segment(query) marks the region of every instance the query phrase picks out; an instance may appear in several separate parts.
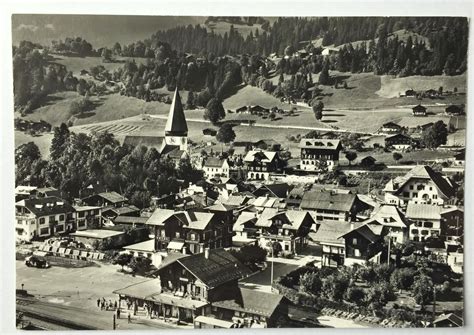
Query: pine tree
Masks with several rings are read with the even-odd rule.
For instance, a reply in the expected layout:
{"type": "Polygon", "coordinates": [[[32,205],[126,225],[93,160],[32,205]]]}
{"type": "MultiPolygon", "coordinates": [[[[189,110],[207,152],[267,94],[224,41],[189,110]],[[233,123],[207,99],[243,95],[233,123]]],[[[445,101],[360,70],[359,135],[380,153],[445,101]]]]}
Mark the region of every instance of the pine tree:
{"type": "Polygon", "coordinates": [[[321,70],[319,78],[319,84],[322,85],[328,85],[330,84],[329,69],[329,61],[327,57],[324,61],[322,70],[321,70]]]}

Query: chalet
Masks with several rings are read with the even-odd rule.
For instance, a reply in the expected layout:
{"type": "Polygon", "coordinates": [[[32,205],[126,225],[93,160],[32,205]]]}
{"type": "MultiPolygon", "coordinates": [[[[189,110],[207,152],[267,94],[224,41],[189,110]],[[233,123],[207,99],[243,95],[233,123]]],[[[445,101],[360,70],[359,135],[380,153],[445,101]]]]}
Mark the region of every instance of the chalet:
{"type": "Polygon", "coordinates": [[[359,209],[357,198],[354,194],[344,194],[319,190],[313,190],[305,193],[301,202],[300,208],[303,210],[311,211],[315,212],[315,217],[317,221],[329,220],[338,221],[343,221],[348,222],[355,218],[356,214],[359,209]]]}
{"type": "Polygon", "coordinates": [[[120,207],[113,207],[103,208],[102,211],[102,215],[103,219],[113,221],[119,216],[123,215],[132,216],[136,216],[136,217],[140,216],[140,209],[133,205],[124,205],[120,207]]]}
{"type": "Polygon", "coordinates": [[[233,212],[234,208],[233,206],[225,205],[221,203],[214,203],[214,204],[205,208],[208,212],[213,213],[218,221],[224,223],[230,223],[234,221],[233,212]]]}
{"type": "Polygon", "coordinates": [[[82,199],[82,202],[89,206],[96,206],[104,208],[109,207],[120,207],[124,205],[128,202],[128,199],[116,192],[112,191],[113,192],[104,192],[89,196],[82,199]]]}
{"type": "Polygon", "coordinates": [[[381,206],[373,212],[372,216],[363,223],[373,226],[378,225],[382,227],[384,235],[388,235],[393,243],[403,244],[408,241],[409,237],[409,223],[405,216],[397,207],[393,205],[388,205],[386,204],[381,206]]]}
{"type": "Polygon", "coordinates": [[[389,136],[385,138],[384,143],[385,141],[385,147],[388,148],[393,148],[400,151],[404,151],[412,147],[413,141],[411,137],[403,134],[398,134],[390,136],[389,136]]]}
{"type": "Polygon", "coordinates": [[[76,230],[84,230],[93,227],[100,227],[102,220],[102,208],[98,206],[86,206],[74,205],[73,207],[75,211],[76,225],[76,230]]]}
{"type": "Polygon", "coordinates": [[[457,116],[464,115],[464,106],[456,105],[451,105],[447,107],[446,107],[445,111],[447,115],[453,116],[457,116]]]}
{"type": "Polygon", "coordinates": [[[49,237],[58,233],[64,233],[71,230],[75,227],[74,208],[62,199],[57,197],[46,197],[42,198],[24,199],[15,203],[16,231],[16,236],[18,240],[29,241],[36,238],[49,237]]]}
{"type": "Polygon", "coordinates": [[[211,178],[220,177],[224,177],[228,178],[229,176],[229,171],[230,169],[229,164],[227,159],[222,159],[214,157],[210,157],[206,159],[205,159],[203,163],[203,168],[206,178],[211,179],[211,178]]]}
{"type": "Polygon", "coordinates": [[[289,191],[287,196],[286,199],[287,206],[293,208],[299,208],[304,194],[307,190],[307,187],[301,186],[296,186],[289,191]]]}
{"type": "Polygon", "coordinates": [[[434,171],[431,167],[419,165],[415,167],[406,174],[391,180],[387,183],[384,189],[386,203],[401,206],[406,206],[409,202],[441,205],[451,203],[455,195],[455,190],[451,181],[438,172],[434,171]]]}
{"type": "Polygon", "coordinates": [[[145,227],[148,220],[148,217],[138,216],[122,215],[118,215],[120,216],[115,217],[112,222],[114,226],[120,226],[124,228],[124,229],[141,227],[145,227]]]}
{"type": "Polygon", "coordinates": [[[379,129],[379,133],[386,134],[397,134],[402,132],[403,131],[403,127],[393,122],[386,122],[388,123],[383,124],[381,128],[379,129]]]}
{"type": "Polygon", "coordinates": [[[233,230],[234,236],[232,237],[233,245],[238,246],[257,242],[258,234],[259,229],[255,225],[257,221],[257,213],[245,211],[242,211],[235,222],[233,226],[233,230]]]}
{"type": "Polygon", "coordinates": [[[244,162],[247,168],[247,178],[251,180],[255,179],[258,180],[268,180],[271,173],[281,172],[283,167],[283,163],[276,152],[266,151],[257,151],[253,150],[248,152],[244,158],[244,162]]]}
{"type": "Polygon", "coordinates": [[[228,252],[222,249],[210,250],[206,248],[205,252],[189,256],[177,254],[177,257],[166,257],[157,273],[158,278],[136,284],[114,291],[119,297],[120,302],[124,300],[133,304],[136,311],[140,307],[147,310],[152,318],[161,318],[175,321],[180,324],[187,323],[193,324],[196,317],[200,315],[209,316],[212,312],[211,305],[218,301],[226,301],[238,297],[240,293],[238,286],[238,280],[250,275],[250,271],[228,252]]]}
{"type": "Polygon", "coordinates": [[[287,208],[285,199],[280,198],[276,197],[263,196],[250,200],[249,199],[247,210],[251,210],[255,211],[260,212],[267,208],[279,209],[282,210],[287,208]]]}
{"type": "Polygon", "coordinates": [[[236,296],[229,299],[217,301],[212,304],[211,310],[218,320],[225,320],[231,322],[241,328],[267,328],[280,326],[283,318],[283,325],[288,318],[288,311],[289,301],[282,295],[274,293],[260,291],[248,288],[239,287],[236,296]]]}
{"type": "Polygon", "coordinates": [[[305,211],[295,210],[282,211],[274,208],[266,208],[258,217],[255,227],[259,228],[259,232],[258,243],[262,248],[271,249],[274,242],[278,242],[281,246],[283,252],[294,254],[301,251],[308,244],[307,237],[312,225],[315,223],[309,212],[305,211]]]}
{"type": "Polygon", "coordinates": [[[321,265],[325,267],[336,267],[344,265],[345,251],[345,246],[344,239],[340,236],[351,230],[351,223],[342,223],[331,221],[321,221],[317,232],[309,232],[309,238],[312,242],[317,244],[322,247],[321,256],[321,265]]]}
{"type": "Polygon", "coordinates": [[[406,214],[407,219],[409,220],[411,224],[409,238],[414,241],[423,241],[429,237],[433,237],[438,238],[441,233],[441,212],[443,208],[437,205],[421,203],[408,203],[406,214]]]}
{"type": "Polygon", "coordinates": [[[412,108],[412,112],[413,116],[425,116],[427,115],[427,111],[426,107],[423,106],[419,104],[419,105],[416,106],[412,108]]]}
{"type": "Polygon", "coordinates": [[[33,191],[34,196],[38,198],[51,197],[56,197],[60,198],[61,196],[61,192],[57,189],[53,187],[44,187],[42,188],[37,188],[37,189],[33,191]]]}
{"type": "Polygon", "coordinates": [[[263,107],[259,105],[252,105],[254,106],[250,106],[249,109],[251,113],[269,113],[271,109],[263,107]]]}
{"type": "Polygon", "coordinates": [[[279,198],[286,198],[289,192],[293,187],[293,186],[286,183],[274,183],[270,184],[263,184],[256,189],[256,190],[252,192],[255,197],[261,197],[265,196],[279,198]]]}
{"type": "Polygon", "coordinates": [[[354,226],[347,232],[340,236],[344,239],[345,249],[345,253],[344,266],[351,266],[355,264],[363,265],[369,262],[376,263],[380,263],[380,260],[383,247],[383,238],[379,230],[371,228],[368,224],[354,226]]]}
{"type": "Polygon", "coordinates": [[[464,234],[464,209],[456,206],[444,208],[441,211],[441,236],[445,241],[450,242],[462,242],[462,237],[464,234]]]}
{"type": "Polygon", "coordinates": [[[227,222],[224,223],[219,221],[217,216],[213,213],[187,211],[177,211],[165,209],[156,209],[146,223],[155,235],[156,250],[166,250],[169,244],[173,242],[181,243],[193,254],[202,253],[206,247],[211,249],[231,246],[232,242],[232,224],[227,222]]]}
{"type": "Polygon", "coordinates": [[[238,108],[234,111],[237,113],[250,113],[250,111],[249,106],[242,106],[238,108]]]}
{"type": "Polygon", "coordinates": [[[26,199],[33,197],[34,193],[34,191],[38,188],[35,186],[26,186],[20,185],[15,188],[15,201],[17,202],[21,200],[26,199]]]}
{"type": "Polygon", "coordinates": [[[299,146],[301,150],[300,161],[300,166],[301,170],[312,171],[320,171],[322,162],[326,164],[328,171],[332,170],[339,164],[339,154],[342,148],[340,140],[328,139],[301,139],[299,146]]]}

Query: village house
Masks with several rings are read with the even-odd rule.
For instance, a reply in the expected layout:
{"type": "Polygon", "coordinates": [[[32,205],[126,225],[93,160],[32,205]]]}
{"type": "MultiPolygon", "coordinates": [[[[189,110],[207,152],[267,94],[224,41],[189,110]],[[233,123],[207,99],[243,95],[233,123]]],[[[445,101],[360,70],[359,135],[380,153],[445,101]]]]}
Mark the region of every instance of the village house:
{"type": "Polygon", "coordinates": [[[427,111],[426,107],[423,106],[419,104],[418,105],[412,108],[412,112],[413,116],[425,116],[427,115],[427,111]]]}
{"type": "Polygon", "coordinates": [[[327,56],[336,54],[340,51],[339,50],[338,48],[330,47],[324,47],[321,53],[322,56],[327,56]]]}
{"type": "Polygon", "coordinates": [[[240,246],[248,244],[251,244],[256,242],[259,234],[258,233],[259,229],[256,227],[257,217],[257,213],[254,212],[242,211],[237,218],[233,226],[233,232],[234,234],[232,238],[233,244],[235,246],[240,246]]]}
{"type": "Polygon", "coordinates": [[[188,323],[193,324],[196,317],[201,315],[208,316],[212,315],[211,304],[217,301],[224,301],[237,298],[240,292],[237,281],[249,275],[250,271],[229,253],[222,249],[206,250],[202,253],[191,255],[177,255],[173,257],[168,256],[162,264],[157,273],[158,278],[132,285],[114,291],[119,297],[120,302],[127,301],[133,304],[135,311],[139,308],[146,309],[151,317],[174,322],[178,324],[188,323]]]}
{"type": "Polygon", "coordinates": [[[278,242],[281,246],[281,250],[286,253],[294,254],[300,252],[308,243],[307,237],[312,225],[316,222],[307,211],[293,210],[282,211],[274,208],[265,208],[259,215],[255,227],[259,228],[259,233],[258,242],[261,247],[267,249],[272,249],[273,243],[278,242]]]}
{"type": "Polygon", "coordinates": [[[413,141],[411,137],[407,135],[401,134],[397,134],[395,135],[389,136],[385,138],[384,143],[385,141],[385,147],[388,148],[393,148],[399,151],[405,151],[411,148],[413,144],[413,141]]]}
{"type": "Polygon", "coordinates": [[[213,248],[230,247],[232,244],[232,222],[222,222],[214,213],[198,212],[188,210],[184,211],[177,211],[166,209],[156,209],[146,224],[150,227],[151,231],[154,235],[156,245],[155,249],[161,251],[167,250],[171,247],[180,249],[187,248],[193,254],[199,253],[203,252],[205,248],[213,248]]]}
{"type": "Polygon", "coordinates": [[[276,152],[281,151],[281,144],[276,141],[272,139],[264,139],[257,141],[252,144],[252,149],[255,150],[261,150],[274,151],[276,152]]]}
{"type": "Polygon", "coordinates": [[[15,201],[17,202],[24,199],[29,199],[27,198],[33,197],[34,191],[38,188],[35,186],[28,186],[20,185],[15,188],[15,201]]]}
{"type": "Polygon", "coordinates": [[[140,216],[140,209],[137,207],[133,205],[124,205],[120,207],[111,207],[103,208],[102,211],[102,217],[104,221],[114,221],[117,217],[125,215],[130,216],[140,216]]]}
{"type": "Polygon", "coordinates": [[[340,236],[351,230],[351,224],[346,222],[323,221],[319,222],[319,227],[316,232],[310,232],[309,237],[310,241],[322,247],[321,254],[321,266],[326,267],[336,267],[344,265],[345,251],[345,240],[340,236]]]}
{"type": "Polygon", "coordinates": [[[374,225],[380,225],[383,229],[383,234],[388,235],[393,243],[403,244],[408,241],[409,237],[409,223],[404,214],[400,210],[400,209],[393,205],[384,204],[372,213],[372,216],[368,220],[364,221],[365,224],[374,225]]]}
{"type": "Polygon", "coordinates": [[[78,230],[83,230],[87,229],[91,227],[99,227],[102,223],[102,208],[98,206],[87,206],[73,205],[75,212],[76,226],[74,227],[78,230]]]}
{"type": "Polygon", "coordinates": [[[253,150],[248,152],[244,158],[244,162],[246,166],[247,170],[247,179],[252,180],[267,180],[270,178],[270,174],[275,173],[281,172],[283,167],[283,163],[276,152],[268,151],[257,151],[253,150]]]}
{"type": "Polygon", "coordinates": [[[462,243],[462,238],[464,234],[464,209],[456,206],[452,206],[441,209],[441,236],[445,241],[449,242],[453,242],[462,243]]]}
{"type": "Polygon", "coordinates": [[[379,129],[379,133],[384,134],[389,134],[387,135],[393,134],[397,134],[402,132],[403,131],[403,127],[393,122],[388,122],[384,124],[383,124],[381,128],[379,129]]]}
{"type": "Polygon", "coordinates": [[[447,107],[446,106],[445,113],[448,115],[453,116],[457,116],[464,115],[464,106],[456,105],[451,105],[447,107]]]}
{"type": "Polygon", "coordinates": [[[411,223],[409,238],[414,241],[425,241],[426,238],[430,237],[439,238],[441,233],[441,212],[443,207],[431,204],[421,203],[408,203],[406,211],[406,217],[411,223]]]}
{"type": "Polygon", "coordinates": [[[303,210],[314,212],[314,216],[317,221],[330,220],[347,222],[355,219],[356,214],[360,209],[359,202],[355,194],[345,194],[332,191],[312,190],[305,193],[303,196],[300,207],[303,210]]]}
{"type": "Polygon", "coordinates": [[[339,155],[342,148],[340,140],[328,139],[301,139],[299,146],[301,150],[300,159],[300,169],[307,171],[321,171],[321,163],[326,164],[328,172],[332,170],[339,164],[339,155]]]}
{"type": "Polygon", "coordinates": [[[440,173],[435,171],[429,166],[420,165],[415,167],[403,176],[397,177],[389,181],[384,188],[385,196],[385,203],[400,206],[406,206],[409,202],[418,203],[434,204],[441,205],[450,203],[454,197],[455,190],[451,181],[440,173]]]}
{"type": "Polygon", "coordinates": [[[30,241],[37,238],[44,238],[69,231],[75,227],[74,208],[62,199],[55,197],[46,197],[42,198],[24,199],[15,203],[15,210],[16,223],[15,227],[17,240],[30,241]]]}
{"type": "Polygon", "coordinates": [[[252,211],[262,212],[265,208],[271,208],[283,210],[287,207],[285,199],[280,198],[276,197],[270,197],[268,195],[260,197],[249,200],[247,209],[245,210],[252,211]]]}
{"type": "Polygon", "coordinates": [[[224,177],[228,178],[229,176],[229,168],[230,170],[229,164],[227,159],[222,159],[215,157],[209,157],[204,160],[202,167],[206,178],[209,179],[217,177],[224,177]]]}
{"type": "Polygon", "coordinates": [[[380,264],[383,245],[383,237],[381,234],[381,230],[376,227],[365,224],[360,225],[353,225],[349,231],[341,235],[344,240],[345,250],[344,266],[351,266],[355,264],[363,265],[369,262],[380,264]]]}
{"type": "Polygon", "coordinates": [[[286,198],[289,192],[293,187],[293,186],[286,183],[273,183],[269,184],[263,184],[259,186],[256,190],[252,192],[255,197],[260,197],[264,196],[280,198],[286,198]]]}
{"type": "Polygon", "coordinates": [[[121,207],[128,202],[127,198],[114,191],[110,192],[104,192],[88,196],[82,199],[82,201],[85,205],[92,206],[97,206],[103,208],[115,207],[116,208],[121,207]]]}

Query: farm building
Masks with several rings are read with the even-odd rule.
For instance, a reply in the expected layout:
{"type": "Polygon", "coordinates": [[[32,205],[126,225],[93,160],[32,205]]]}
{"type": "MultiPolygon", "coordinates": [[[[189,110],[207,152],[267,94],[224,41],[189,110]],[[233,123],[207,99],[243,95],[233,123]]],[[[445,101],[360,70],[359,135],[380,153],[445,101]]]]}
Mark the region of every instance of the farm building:
{"type": "Polygon", "coordinates": [[[416,106],[412,108],[413,117],[414,116],[425,116],[427,115],[427,111],[426,107],[423,106],[419,104],[419,105],[416,106]]]}
{"type": "Polygon", "coordinates": [[[447,107],[446,108],[445,110],[446,114],[453,116],[457,116],[464,115],[464,106],[455,105],[451,105],[447,107]]]}
{"type": "Polygon", "coordinates": [[[413,141],[411,137],[403,134],[395,134],[397,135],[390,136],[386,138],[385,139],[385,147],[387,148],[392,147],[397,150],[404,151],[410,148],[411,148],[413,141]]]}
{"type": "Polygon", "coordinates": [[[399,125],[393,122],[388,122],[384,124],[383,124],[379,131],[379,133],[386,134],[394,134],[402,132],[403,128],[399,125]]]}

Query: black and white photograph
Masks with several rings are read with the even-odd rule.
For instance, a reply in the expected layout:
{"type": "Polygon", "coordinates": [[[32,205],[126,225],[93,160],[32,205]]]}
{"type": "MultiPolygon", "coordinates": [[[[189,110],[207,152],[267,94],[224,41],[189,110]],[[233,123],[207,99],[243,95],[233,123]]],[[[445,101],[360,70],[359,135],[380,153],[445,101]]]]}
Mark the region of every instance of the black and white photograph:
{"type": "Polygon", "coordinates": [[[14,198],[14,216],[2,223],[14,226],[15,242],[16,330],[126,330],[270,328],[435,328],[464,326],[464,210],[468,80],[469,16],[416,16],[424,13],[407,11],[407,16],[321,16],[315,9],[306,16],[237,16],[230,10],[226,16],[200,16],[15,13],[11,14],[11,45],[4,45],[4,53],[11,53],[12,72],[3,75],[12,82],[12,110],[2,110],[14,121],[14,194],[4,191],[4,197],[14,198]]]}

